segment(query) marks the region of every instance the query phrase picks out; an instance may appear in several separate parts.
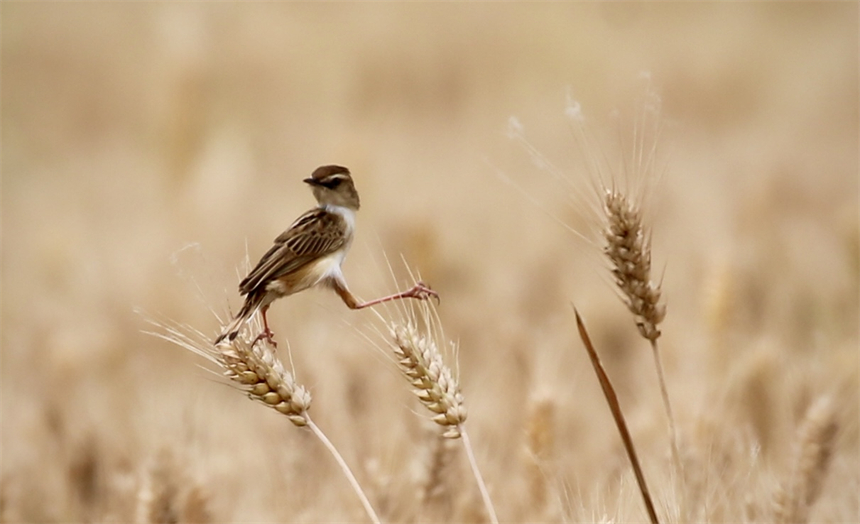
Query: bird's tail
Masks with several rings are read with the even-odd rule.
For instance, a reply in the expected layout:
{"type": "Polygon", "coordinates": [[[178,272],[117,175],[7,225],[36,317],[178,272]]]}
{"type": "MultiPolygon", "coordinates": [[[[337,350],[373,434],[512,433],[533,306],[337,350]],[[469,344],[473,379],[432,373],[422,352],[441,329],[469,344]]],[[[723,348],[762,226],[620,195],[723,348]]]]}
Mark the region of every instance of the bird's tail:
{"type": "Polygon", "coordinates": [[[214,344],[217,345],[226,340],[232,342],[240,332],[244,324],[248,322],[259,308],[261,304],[260,298],[253,295],[248,295],[243,306],[233,320],[223,328],[221,334],[215,339],[214,344]]]}

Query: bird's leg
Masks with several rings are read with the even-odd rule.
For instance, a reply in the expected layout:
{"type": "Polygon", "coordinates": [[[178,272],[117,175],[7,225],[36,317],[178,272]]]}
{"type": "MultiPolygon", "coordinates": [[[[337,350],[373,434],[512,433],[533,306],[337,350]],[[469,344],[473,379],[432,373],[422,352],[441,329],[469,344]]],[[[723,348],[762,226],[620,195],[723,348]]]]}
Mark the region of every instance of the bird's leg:
{"type": "Polygon", "coordinates": [[[271,345],[277,348],[277,343],[274,339],[274,334],[271,330],[268,325],[267,318],[266,314],[269,307],[268,305],[261,308],[261,314],[263,318],[264,330],[253,340],[252,346],[259,341],[263,339],[267,340],[271,345]]]}
{"type": "Polygon", "coordinates": [[[407,298],[414,298],[420,300],[426,300],[432,297],[439,300],[439,294],[421,282],[417,282],[413,287],[408,290],[365,302],[359,301],[348,289],[344,283],[335,281],[333,286],[335,290],[347,306],[351,309],[361,309],[389,301],[407,298]]]}

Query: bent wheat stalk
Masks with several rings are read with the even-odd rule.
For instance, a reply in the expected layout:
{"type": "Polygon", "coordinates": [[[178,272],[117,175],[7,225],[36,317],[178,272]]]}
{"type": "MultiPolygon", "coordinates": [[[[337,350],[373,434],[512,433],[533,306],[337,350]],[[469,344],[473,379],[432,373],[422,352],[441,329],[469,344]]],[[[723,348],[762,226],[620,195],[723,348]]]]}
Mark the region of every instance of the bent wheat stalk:
{"type": "MultiPolygon", "coordinates": [[[[313,421],[308,413],[311,403],[311,394],[301,385],[297,384],[292,373],[287,370],[277,355],[275,347],[266,338],[252,337],[249,333],[259,332],[263,325],[255,325],[252,329],[243,331],[234,340],[213,344],[211,338],[192,328],[173,324],[161,324],[153,322],[160,330],[151,334],[188,350],[204,358],[220,369],[222,374],[233,382],[252,399],[265,405],[286,416],[293,425],[310,429],[332,455],[355,492],[371,521],[376,524],[380,521],[354,475],[337,449],[313,421]]],[[[259,318],[255,317],[254,324],[260,324],[259,318]]]]}

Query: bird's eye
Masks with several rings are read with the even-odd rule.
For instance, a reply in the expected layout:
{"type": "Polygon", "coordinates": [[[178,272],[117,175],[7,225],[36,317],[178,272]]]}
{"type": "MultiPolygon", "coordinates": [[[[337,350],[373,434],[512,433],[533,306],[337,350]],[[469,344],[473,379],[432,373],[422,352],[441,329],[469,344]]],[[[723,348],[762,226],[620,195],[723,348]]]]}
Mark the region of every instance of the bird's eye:
{"type": "Polygon", "coordinates": [[[326,184],[329,188],[333,189],[337,187],[341,184],[342,180],[343,179],[337,178],[335,178],[326,184]]]}

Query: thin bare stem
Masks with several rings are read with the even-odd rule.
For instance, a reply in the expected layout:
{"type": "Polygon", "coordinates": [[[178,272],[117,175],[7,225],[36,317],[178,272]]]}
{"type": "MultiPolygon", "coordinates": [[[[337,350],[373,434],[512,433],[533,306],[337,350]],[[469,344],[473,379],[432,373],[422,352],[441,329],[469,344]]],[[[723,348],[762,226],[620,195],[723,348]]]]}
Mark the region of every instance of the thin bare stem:
{"type": "Polygon", "coordinates": [[[682,463],[680,457],[674,418],[665,381],[663,368],[656,340],[651,340],[651,347],[655,362],[661,394],[664,405],[666,411],[671,443],[672,455],[677,473],[682,486],[685,480],[682,463]]]}
{"type": "Polygon", "coordinates": [[[460,425],[459,430],[468,459],[482,497],[483,502],[491,522],[495,524],[499,522],[485,483],[477,465],[468,435],[465,430],[466,429],[460,425]]]}
{"type": "Polygon", "coordinates": [[[577,325],[580,336],[587,351],[617,426],[630,461],[651,522],[653,524],[659,523],[647,485],[629,432],[616,394],[613,387],[591,342],[583,322],[578,312],[574,306],[577,325]]]}
{"type": "Polygon", "coordinates": [[[309,415],[306,414],[307,426],[329,451],[337,462],[362,504],[370,520],[375,524],[380,524],[380,521],[369,501],[354,475],[339,452],[327,437],[311,419],[309,415]]]}

